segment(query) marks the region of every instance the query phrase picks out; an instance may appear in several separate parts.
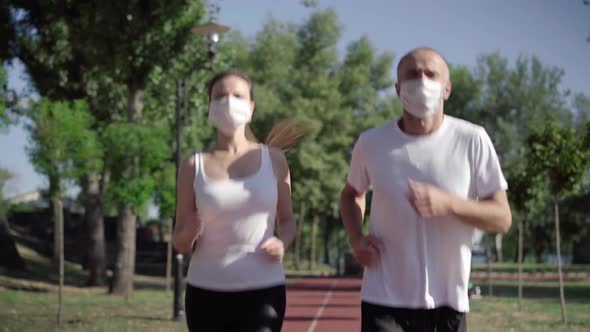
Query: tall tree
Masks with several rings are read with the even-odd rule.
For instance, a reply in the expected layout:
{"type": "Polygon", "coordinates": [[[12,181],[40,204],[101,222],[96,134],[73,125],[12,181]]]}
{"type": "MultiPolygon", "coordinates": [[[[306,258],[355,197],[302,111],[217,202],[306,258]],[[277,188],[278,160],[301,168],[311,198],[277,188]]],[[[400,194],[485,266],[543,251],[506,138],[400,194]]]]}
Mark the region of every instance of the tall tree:
{"type": "MultiPolygon", "coordinates": [[[[535,57],[519,57],[514,64],[510,64],[507,59],[496,52],[480,56],[473,74],[476,83],[481,85],[478,99],[474,106],[476,111],[470,113],[474,116],[468,119],[485,127],[493,140],[506,175],[510,177],[513,170],[522,169],[526,163],[523,152],[525,145],[525,139],[533,130],[543,127],[546,123],[554,121],[565,124],[571,120],[571,114],[567,107],[567,100],[568,92],[560,90],[561,82],[564,72],[557,67],[545,66],[535,57]]],[[[551,238],[545,223],[552,222],[546,216],[536,211],[528,211],[532,215],[541,214],[541,218],[535,219],[533,227],[535,236],[551,238]]],[[[502,257],[502,235],[496,235],[496,249],[498,257],[502,257]]],[[[535,243],[540,245],[539,250],[543,249],[543,242],[535,243]]]]}
{"type": "MultiPolygon", "coordinates": [[[[201,1],[180,0],[166,3],[158,1],[139,2],[132,0],[120,2],[99,1],[90,3],[43,1],[32,2],[13,0],[9,2],[13,9],[22,10],[21,14],[12,17],[17,25],[16,54],[26,65],[40,94],[59,100],[86,96],[99,128],[112,121],[142,122],[145,88],[149,86],[148,77],[154,69],[167,68],[178,54],[182,54],[188,44],[198,38],[190,33],[191,27],[199,22],[205,9],[201,1]],[[122,117],[119,113],[120,100],[125,111],[122,117]],[[120,85],[125,87],[124,97],[120,94],[120,85]]],[[[102,213],[103,195],[108,189],[110,170],[104,169],[103,174],[87,174],[81,182],[87,207],[92,243],[96,243],[91,250],[91,275],[98,274],[97,278],[91,278],[90,282],[94,283],[101,278],[104,261],[97,253],[103,252],[104,238],[99,236],[102,230],[102,213]]],[[[132,224],[137,215],[131,208],[119,213],[125,216],[128,224],[132,224]]],[[[127,284],[118,281],[121,274],[117,270],[115,277],[115,284],[127,284]]],[[[129,238],[128,232],[122,232],[129,238]]],[[[128,166],[136,169],[136,165],[128,166]]]]}
{"type": "Polygon", "coordinates": [[[513,216],[517,219],[518,227],[517,261],[518,265],[518,304],[519,312],[522,308],[522,270],[524,258],[524,235],[529,220],[533,219],[527,211],[536,210],[540,210],[546,201],[542,178],[537,174],[531,174],[525,165],[520,165],[521,168],[510,173],[508,179],[509,187],[509,198],[514,211],[513,216]]]}
{"type": "Polygon", "coordinates": [[[554,123],[549,123],[540,130],[532,133],[527,140],[527,158],[531,174],[537,174],[547,179],[547,186],[552,196],[555,216],[555,240],[560,289],[561,310],[563,322],[567,322],[567,318],[563,282],[560,237],[560,218],[559,207],[560,201],[579,190],[584,175],[588,170],[588,157],[586,153],[586,149],[577,138],[573,128],[563,128],[554,123]]]}
{"type": "MultiPolygon", "coordinates": [[[[39,95],[55,100],[71,101],[84,97],[95,120],[93,129],[99,130],[118,110],[116,97],[120,89],[117,83],[103,71],[97,69],[95,64],[96,58],[86,57],[83,51],[87,41],[83,39],[85,32],[81,28],[82,10],[83,2],[30,1],[10,0],[7,3],[9,23],[13,30],[11,45],[11,54],[21,60],[26,66],[32,90],[36,90],[39,95]]],[[[88,244],[89,285],[104,285],[106,274],[106,259],[102,205],[108,182],[108,171],[100,168],[102,160],[94,160],[94,166],[87,173],[80,176],[81,197],[84,205],[88,244]]]]}
{"type": "Polygon", "coordinates": [[[64,185],[66,181],[76,179],[87,170],[83,168],[88,165],[88,161],[99,158],[102,151],[98,146],[98,141],[94,132],[90,130],[92,123],[92,118],[88,111],[86,103],[82,101],[70,102],[53,102],[47,99],[42,99],[40,103],[34,107],[36,111],[31,114],[32,125],[28,126],[32,139],[32,144],[28,148],[31,159],[39,172],[47,177],[49,181],[49,195],[52,214],[54,239],[53,247],[54,251],[53,257],[59,268],[59,288],[58,323],[61,324],[62,314],[62,292],[64,276],[64,251],[63,199],[64,185]]]}
{"type": "MultiPolygon", "coordinates": [[[[97,67],[113,76],[116,80],[125,84],[127,91],[126,117],[120,120],[128,123],[129,127],[121,126],[139,134],[138,124],[143,123],[144,97],[150,74],[154,69],[166,67],[192,41],[197,38],[191,34],[191,28],[200,21],[205,9],[201,1],[178,0],[165,2],[157,1],[122,1],[114,2],[105,0],[85,4],[82,14],[81,27],[86,45],[83,49],[85,55],[98,60],[97,67]]],[[[113,293],[128,294],[133,291],[132,280],[134,274],[135,248],[135,231],[137,219],[138,198],[150,198],[151,193],[142,190],[152,190],[153,179],[141,173],[145,165],[150,163],[143,154],[125,157],[125,167],[114,169],[111,177],[114,194],[119,199],[118,210],[119,217],[117,237],[118,249],[114,273],[113,293]],[[114,181],[132,181],[133,185],[129,186],[114,181]]],[[[111,139],[121,138],[113,128],[111,139]]],[[[140,144],[146,141],[135,141],[140,144]]],[[[133,151],[143,150],[137,148],[133,151]]]]}

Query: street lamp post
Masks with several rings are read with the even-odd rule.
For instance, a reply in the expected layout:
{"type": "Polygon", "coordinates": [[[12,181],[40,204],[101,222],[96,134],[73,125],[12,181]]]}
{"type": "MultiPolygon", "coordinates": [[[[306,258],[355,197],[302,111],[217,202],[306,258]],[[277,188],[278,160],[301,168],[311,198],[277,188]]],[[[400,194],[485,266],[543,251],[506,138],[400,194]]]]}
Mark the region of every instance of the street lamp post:
{"type": "MultiPolygon", "coordinates": [[[[182,126],[187,110],[187,91],[185,79],[181,78],[176,81],[176,105],[175,109],[176,121],[175,127],[176,131],[176,150],[175,154],[176,172],[176,179],[178,179],[179,169],[181,162],[181,150],[182,126]]],[[[184,259],[183,255],[174,250],[173,251],[174,289],[173,316],[174,320],[180,321],[184,319],[184,309],[182,305],[182,296],[183,280],[182,275],[183,271],[184,259]]],[[[204,35],[207,39],[208,53],[209,59],[212,61],[216,54],[216,46],[222,33],[229,31],[229,27],[214,23],[205,24],[193,27],[192,32],[196,34],[204,35]]],[[[175,215],[173,229],[176,223],[176,217],[175,215]]]]}

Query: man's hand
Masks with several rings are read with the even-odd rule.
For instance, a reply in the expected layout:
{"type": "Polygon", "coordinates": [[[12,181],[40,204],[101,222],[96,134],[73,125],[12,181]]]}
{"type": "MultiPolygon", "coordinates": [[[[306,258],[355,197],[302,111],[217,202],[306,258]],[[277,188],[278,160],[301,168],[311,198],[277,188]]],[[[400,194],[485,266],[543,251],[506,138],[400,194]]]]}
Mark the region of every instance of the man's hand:
{"type": "Polygon", "coordinates": [[[366,235],[368,236],[363,236],[358,239],[350,242],[351,244],[355,258],[361,265],[366,266],[370,266],[376,263],[381,253],[385,249],[381,241],[375,237],[371,235],[366,235]]]}
{"type": "Polygon", "coordinates": [[[261,249],[262,249],[265,255],[273,261],[278,262],[282,262],[284,255],[284,245],[283,241],[273,236],[267,240],[261,245],[261,249]]]}
{"type": "Polygon", "coordinates": [[[414,181],[409,178],[408,183],[410,191],[409,200],[419,216],[428,218],[429,217],[437,217],[446,216],[452,214],[452,209],[453,197],[452,195],[433,186],[428,184],[414,181]]]}

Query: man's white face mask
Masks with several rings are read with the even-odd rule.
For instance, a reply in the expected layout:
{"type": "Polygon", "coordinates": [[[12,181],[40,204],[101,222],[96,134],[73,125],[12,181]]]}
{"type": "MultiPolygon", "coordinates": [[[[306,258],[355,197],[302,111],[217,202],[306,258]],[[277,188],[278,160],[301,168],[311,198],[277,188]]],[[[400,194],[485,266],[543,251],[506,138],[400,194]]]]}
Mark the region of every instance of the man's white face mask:
{"type": "Polygon", "coordinates": [[[221,98],[211,101],[208,117],[209,122],[226,135],[231,135],[236,132],[239,128],[243,127],[250,122],[252,114],[250,100],[239,98],[232,96],[226,96],[221,98]]]}
{"type": "Polygon", "coordinates": [[[402,82],[400,85],[400,98],[404,108],[408,112],[418,118],[424,119],[432,116],[439,110],[443,97],[443,88],[441,83],[428,79],[418,79],[402,82]]]}

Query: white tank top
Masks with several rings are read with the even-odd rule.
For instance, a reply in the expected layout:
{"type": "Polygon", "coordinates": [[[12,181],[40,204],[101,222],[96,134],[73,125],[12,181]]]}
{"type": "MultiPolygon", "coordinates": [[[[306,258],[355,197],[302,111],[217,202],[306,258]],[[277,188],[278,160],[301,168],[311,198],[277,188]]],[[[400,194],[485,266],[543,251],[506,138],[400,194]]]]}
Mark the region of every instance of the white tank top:
{"type": "Polygon", "coordinates": [[[278,199],[277,180],[273,170],[271,158],[267,147],[262,145],[260,168],[255,174],[243,178],[216,180],[207,178],[203,165],[203,157],[201,153],[195,153],[195,179],[194,188],[196,195],[196,205],[200,219],[203,224],[203,232],[198,240],[190,262],[187,279],[188,283],[194,286],[211,290],[228,291],[235,291],[264,288],[285,284],[283,263],[271,261],[260,249],[262,243],[273,236],[278,199]]]}

